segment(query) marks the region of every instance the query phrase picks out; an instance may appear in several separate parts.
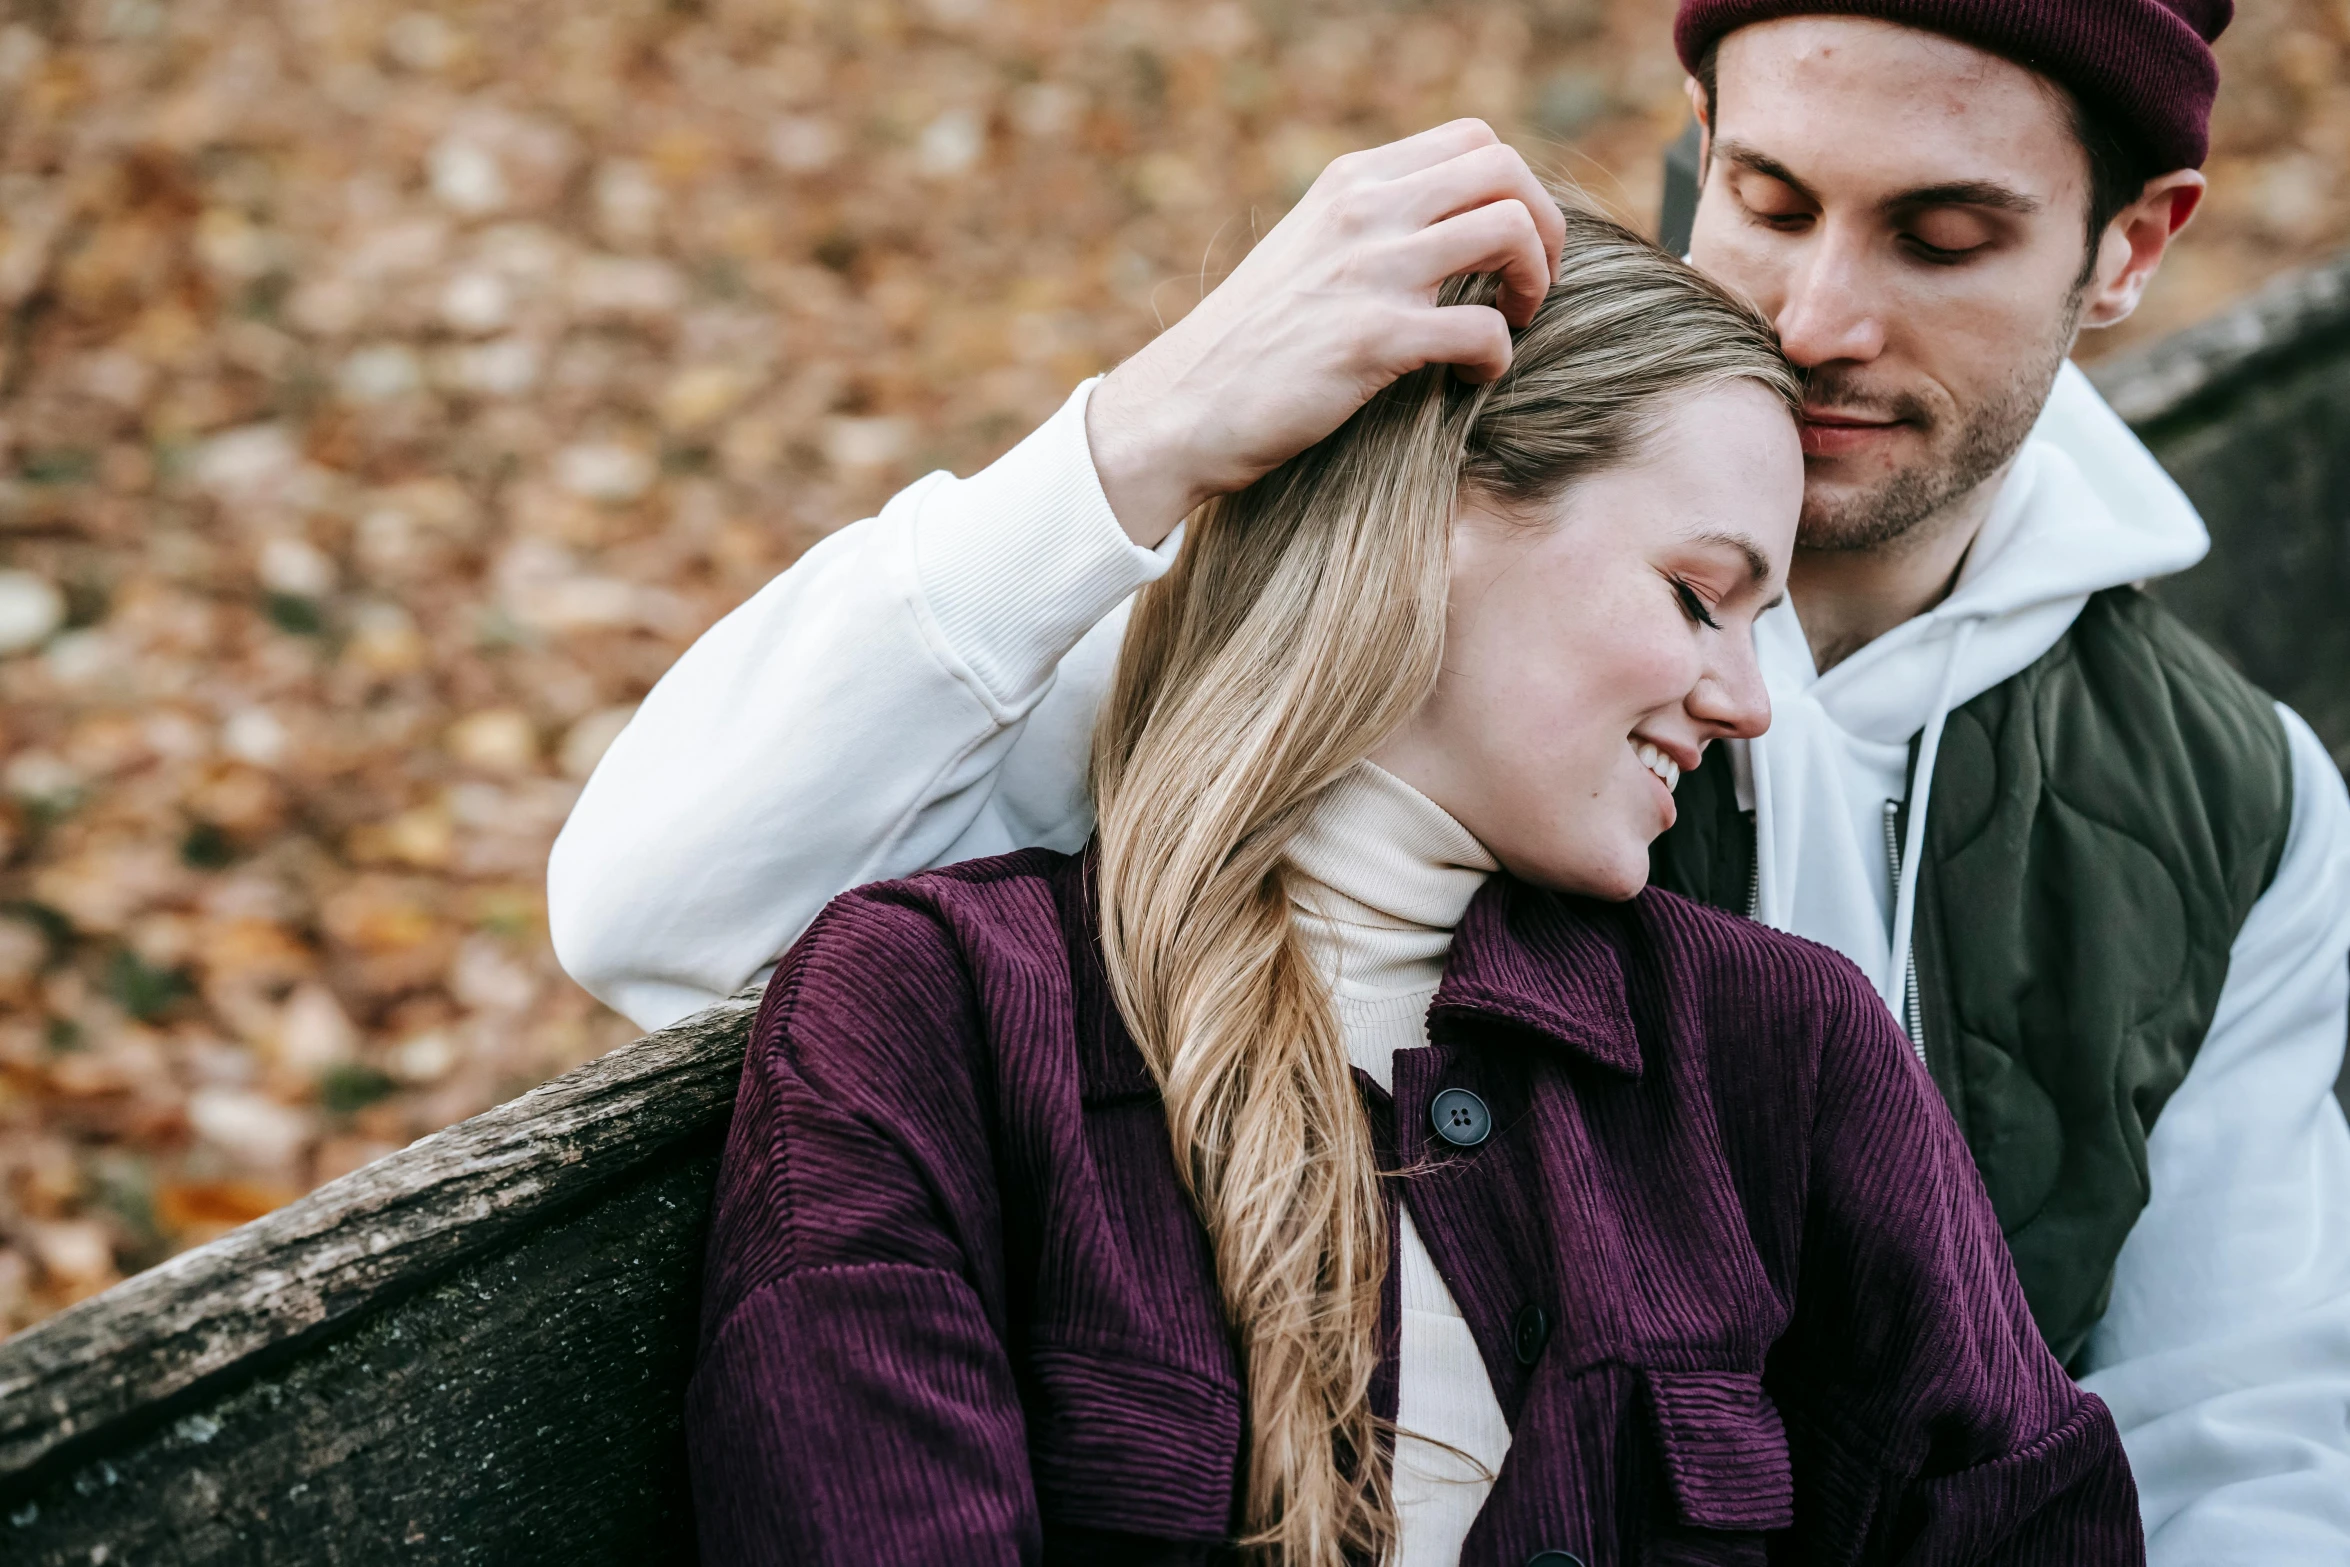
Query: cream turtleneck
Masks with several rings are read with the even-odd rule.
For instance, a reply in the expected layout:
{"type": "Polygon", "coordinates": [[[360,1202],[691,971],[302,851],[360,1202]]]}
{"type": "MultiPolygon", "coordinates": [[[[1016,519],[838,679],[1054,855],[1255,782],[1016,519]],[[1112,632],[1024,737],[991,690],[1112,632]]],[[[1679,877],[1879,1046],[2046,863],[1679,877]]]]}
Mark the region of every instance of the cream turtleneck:
{"type": "MultiPolygon", "coordinates": [[[[1329,986],[1351,1062],[1385,1087],[1392,1086],[1392,1054],[1426,1044],[1425,1022],[1458,921],[1497,863],[1455,818],[1393,775],[1365,761],[1334,784],[1290,846],[1294,902],[1309,955],[1329,986]]],[[[1464,1539],[1508,1450],[1511,1436],[1470,1331],[1407,1212],[1400,1214],[1393,1245],[1402,1305],[1395,1495],[1402,1529],[1393,1567],[1455,1567],[1464,1539]],[[1448,1443],[1477,1461],[1472,1465],[1434,1442],[1448,1443]]]]}

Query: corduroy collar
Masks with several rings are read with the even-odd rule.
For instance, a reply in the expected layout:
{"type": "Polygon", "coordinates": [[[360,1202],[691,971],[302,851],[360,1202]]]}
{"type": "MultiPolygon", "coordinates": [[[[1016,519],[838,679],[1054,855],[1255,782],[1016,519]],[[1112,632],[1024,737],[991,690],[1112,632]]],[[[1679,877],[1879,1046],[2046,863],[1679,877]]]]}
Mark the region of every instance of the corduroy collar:
{"type": "MultiPolygon", "coordinates": [[[[1546,1041],[1625,1077],[1638,1078],[1643,1057],[1631,1014],[1624,968],[1629,927],[1640,919],[1637,907],[1550,893],[1502,872],[1491,876],[1475,896],[1458,927],[1428,1018],[1431,1038],[1442,1039],[1465,1023],[1506,1028],[1546,1041]]],[[[1066,862],[1053,880],[1072,959],[1073,999],[1081,1018],[1082,1084],[1088,1100],[1157,1091],[1115,1008],[1102,965],[1094,880],[1097,845],[1089,843],[1082,855],[1066,862]]]]}
{"type": "Polygon", "coordinates": [[[1642,1071],[1642,1053],[1631,1014],[1624,970],[1626,924],[1639,918],[1635,908],[1556,894],[1501,873],[1492,876],[1474,899],[1456,931],[1445,974],[1430,1006],[1430,1036],[1440,1037],[1463,1020],[1502,1024],[1548,1040],[1619,1074],[1637,1078],[1642,1071]]]}

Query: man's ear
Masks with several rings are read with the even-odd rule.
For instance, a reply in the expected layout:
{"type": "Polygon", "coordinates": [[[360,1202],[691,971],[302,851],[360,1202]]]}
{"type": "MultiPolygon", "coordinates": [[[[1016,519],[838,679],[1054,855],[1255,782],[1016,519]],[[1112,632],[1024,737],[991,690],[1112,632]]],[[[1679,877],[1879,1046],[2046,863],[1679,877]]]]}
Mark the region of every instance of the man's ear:
{"type": "Polygon", "coordinates": [[[2139,197],[2112,218],[2100,237],[2096,263],[2084,296],[2081,325],[2094,328],[2116,324],[2133,314],[2175,235],[2185,227],[2199,206],[2208,184],[2198,170],[2180,169],[2150,179],[2139,197]]]}
{"type": "Polygon", "coordinates": [[[1711,133],[1710,120],[1710,105],[1702,85],[1694,76],[1685,77],[1685,91],[1690,101],[1693,114],[1699,128],[1700,142],[1698,164],[1701,178],[1708,165],[1711,133]]]}

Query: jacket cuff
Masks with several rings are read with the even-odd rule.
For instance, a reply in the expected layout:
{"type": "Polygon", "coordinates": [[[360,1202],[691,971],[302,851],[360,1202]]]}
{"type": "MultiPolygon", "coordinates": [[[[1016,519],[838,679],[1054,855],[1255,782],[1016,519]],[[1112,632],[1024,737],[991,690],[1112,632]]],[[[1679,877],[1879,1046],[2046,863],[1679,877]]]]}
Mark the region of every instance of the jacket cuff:
{"type": "Polygon", "coordinates": [[[1122,531],[1105,497],[1090,454],[1084,416],[1096,378],[1080,384],[1058,412],[1001,458],[969,479],[940,484],[925,498],[914,524],[915,575],[919,593],[939,637],[995,702],[1013,707],[1043,687],[1060,661],[1095,624],[1171,564],[1181,530],[1155,551],[1136,546],[1122,531]]]}

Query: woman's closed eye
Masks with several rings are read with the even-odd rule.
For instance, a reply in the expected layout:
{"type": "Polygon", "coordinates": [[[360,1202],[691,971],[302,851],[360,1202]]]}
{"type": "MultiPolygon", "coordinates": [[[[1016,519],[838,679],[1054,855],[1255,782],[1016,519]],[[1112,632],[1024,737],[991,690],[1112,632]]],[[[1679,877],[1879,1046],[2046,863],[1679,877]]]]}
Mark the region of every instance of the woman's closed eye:
{"type": "Polygon", "coordinates": [[[1720,626],[1702,597],[1687,580],[1673,577],[1672,584],[1684,612],[1693,622],[1710,629],[1719,630],[1720,626]]]}

